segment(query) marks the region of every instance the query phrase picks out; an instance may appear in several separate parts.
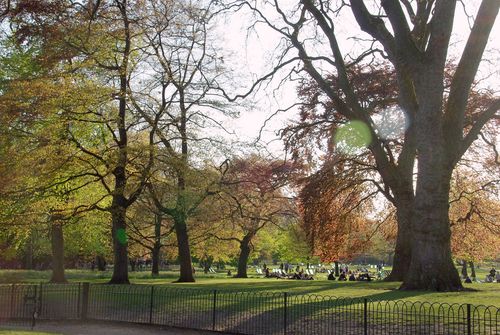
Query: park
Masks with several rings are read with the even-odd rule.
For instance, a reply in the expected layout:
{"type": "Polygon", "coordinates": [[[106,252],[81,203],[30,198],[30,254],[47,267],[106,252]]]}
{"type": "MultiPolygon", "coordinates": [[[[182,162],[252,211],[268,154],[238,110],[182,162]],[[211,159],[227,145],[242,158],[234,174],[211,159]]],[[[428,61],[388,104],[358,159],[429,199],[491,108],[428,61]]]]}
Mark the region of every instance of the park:
{"type": "Polygon", "coordinates": [[[500,143],[499,48],[498,0],[384,0],[378,1],[338,0],[0,0],[0,334],[157,334],[381,334],[500,334],[500,143]]]}

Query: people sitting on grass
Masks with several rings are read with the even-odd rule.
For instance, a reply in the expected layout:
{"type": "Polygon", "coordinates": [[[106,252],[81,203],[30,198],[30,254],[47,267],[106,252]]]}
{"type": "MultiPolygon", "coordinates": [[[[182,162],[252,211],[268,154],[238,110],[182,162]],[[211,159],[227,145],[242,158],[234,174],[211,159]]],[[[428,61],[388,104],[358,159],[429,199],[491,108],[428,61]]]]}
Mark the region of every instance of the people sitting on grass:
{"type": "Polygon", "coordinates": [[[356,277],[355,277],[354,273],[350,272],[349,273],[349,281],[356,281],[356,277]]]}
{"type": "Polygon", "coordinates": [[[468,276],[467,275],[464,282],[467,283],[472,283],[472,281],[470,277],[468,276]]]}
{"type": "Polygon", "coordinates": [[[372,280],[368,272],[364,272],[366,273],[362,273],[358,276],[358,280],[361,281],[370,281],[372,280]]]}
{"type": "Polygon", "coordinates": [[[346,274],[345,272],[341,272],[338,279],[340,281],[346,281],[347,279],[346,274]]]}
{"type": "Polygon", "coordinates": [[[336,278],[333,271],[331,271],[328,276],[328,280],[335,280],[336,278]]]}

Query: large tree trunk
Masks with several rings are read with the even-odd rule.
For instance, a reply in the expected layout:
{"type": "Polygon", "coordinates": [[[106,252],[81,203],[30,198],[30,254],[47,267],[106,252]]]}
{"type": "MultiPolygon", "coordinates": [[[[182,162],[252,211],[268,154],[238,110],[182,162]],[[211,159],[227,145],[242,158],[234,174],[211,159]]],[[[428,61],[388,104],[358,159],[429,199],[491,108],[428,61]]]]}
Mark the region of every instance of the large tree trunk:
{"type": "Polygon", "coordinates": [[[162,215],[156,214],[155,215],[155,240],[152,251],[152,276],[158,276],[159,274],[159,262],[161,246],[162,246],[161,241],[161,231],[162,215]]]}
{"type": "Polygon", "coordinates": [[[50,281],[52,283],[66,283],[67,281],[65,277],[64,262],[64,247],[63,228],[61,224],[57,222],[52,222],[51,227],[51,239],[52,261],[52,275],[50,281]]]}
{"type": "Polygon", "coordinates": [[[128,258],[126,228],[126,217],[125,219],[126,210],[123,206],[115,205],[112,210],[112,227],[113,245],[114,259],[113,274],[109,284],[129,284],[128,271],[128,258]]]}
{"type": "Polygon", "coordinates": [[[240,252],[238,261],[238,265],[237,274],[233,277],[240,278],[247,278],[247,265],[251,250],[250,243],[254,235],[254,233],[248,233],[240,242],[240,252]]]}
{"type": "MultiPolygon", "coordinates": [[[[415,199],[412,217],[412,232],[411,261],[408,273],[403,282],[402,289],[415,290],[454,291],[463,289],[460,278],[452,260],[450,242],[451,234],[448,214],[449,208],[449,196],[451,173],[452,169],[446,164],[442,131],[439,120],[441,109],[440,92],[436,102],[432,98],[436,93],[433,89],[425,87],[425,95],[430,102],[423,102],[418,121],[417,129],[421,130],[418,143],[419,156],[418,165],[419,176],[417,182],[415,199]]],[[[430,80],[426,85],[430,85],[434,81],[430,80]]]]}
{"type": "Polygon", "coordinates": [[[180,266],[180,276],[177,282],[194,282],[193,270],[187,229],[186,223],[184,218],[177,217],[174,219],[175,229],[178,245],[178,250],[180,266]]]}

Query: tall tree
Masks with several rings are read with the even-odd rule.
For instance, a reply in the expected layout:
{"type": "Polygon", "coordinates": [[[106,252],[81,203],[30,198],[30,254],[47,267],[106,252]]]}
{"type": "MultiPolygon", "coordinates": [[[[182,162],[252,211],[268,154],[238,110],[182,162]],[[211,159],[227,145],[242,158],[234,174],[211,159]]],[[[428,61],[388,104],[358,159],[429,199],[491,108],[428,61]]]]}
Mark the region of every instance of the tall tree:
{"type": "Polygon", "coordinates": [[[291,180],[293,173],[293,166],[289,163],[277,160],[267,160],[253,154],[247,158],[234,160],[229,169],[223,182],[226,186],[222,196],[225,201],[228,214],[227,221],[231,228],[228,229],[229,237],[216,236],[222,240],[235,240],[239,245],[238,265],[236,277],[241,278],[247,278],[247,264],[253,247],[252,243],[258,232],[270,225],[278,226],[283,225],[283,219],[288,216],[294,216],[295,212],[293,200],[285,195],[285,188],[291,180]]]}
{"type": "Polygon", "coordinates": [[[169,184],[175,179],[175,184],[168,188],[172,198],[166,204],[161,201],[161,187],[156,189],[154,183],[150,184],[150,190],[155,199],[159,211],[173,221],[177,239],[180,268],[179,282],[194,282],[188,228],[188,220],[196,211],[205,198],[213,192],[212,187],[213,181],[210,176],[205,182],[198,183],[200,176],[206,172],[203,160],[210,161],[222,143],[213,133],[225,129],[219,120],[221,114],[225,116],[233,114],[225,108],[223,101],[213,89],[217,80],[221,80],[225,74],[221,60],[218,56],[210,30],[213,15],[211,1],[197,4],[164,0],[152,2],[145,12],[149,18],[142,23],[145,34],[145,49],[148,56],[148,65],[145,72],[152,74],[144,79],[144,85],[140,88],[131,86],[134,106],[151,127],[155,127],[155,138],[160,154],[156,158],[158,170],[156,182],[169,184]]]}
{"type": "Polygon", "coordinates": [[[360,0],[338,3],[326,0],[302,0],[298,5],[288,7],[278,2],[258,2],[236,1],[229,3],[234,7],[251,9],[259,22],[263,22],[284,40],[285,49],[281,55],[279,65],[268,75],[260,79],[265,80],[290,63],[300,61],[302,70],[315,80],[320,88],[333,103],[336,110],[348,120],[361,122],[362,131],[351,127],[346,130],[348,134],[356,133],[365,134],[360,142],[365,142],[386,188],[398,209],[398,238],[408,236],[412,256],[402,284],[402,289],[420,289],[451,291],[463,289],[451,257],[448,209],[451,174],[457,163],[480,133],[485,124],[495,116],[500,106],[500,99],[493,97],[488,107],[476,110],[472,119],[465,118],[469,94],[500,5],[497,0],[482,0],[472,28],[448,89],[445,89],[445,70],[457,1],[444,0],[413,2],[405,1],[384,1],[368,4],[360,0]],[[379,54],[388,60],[395,71],[398,87],[398,104],[407,116],[409,126],[404,135],[400,152],[393,152],[379,132],[371,115],[371,106],[363,105],[348,74],[349,70],[354,64],[367,62],[379,54]],[[355,54],[346,54],[341,45],[337,18],[347,10],[351,12],[360,30],[369,36],[373,42],[355,54]],[[279,18],[270,20],[266,6],[270,6],[279,18]],[[333,87],[327,78],[334,75],[339,86],[333,87]],[[415,164],[417,166],[416,187],[412,185],[415,164]]]}

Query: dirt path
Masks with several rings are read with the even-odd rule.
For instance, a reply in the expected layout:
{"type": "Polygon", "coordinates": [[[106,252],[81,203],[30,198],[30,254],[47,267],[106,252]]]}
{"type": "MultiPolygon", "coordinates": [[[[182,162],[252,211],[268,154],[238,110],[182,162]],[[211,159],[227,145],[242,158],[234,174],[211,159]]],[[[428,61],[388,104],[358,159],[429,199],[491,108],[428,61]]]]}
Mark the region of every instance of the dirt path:
{"type": "Polygon", "coordinates": [[[81,322],[45,322],[39,321],[34,329],[35,331],[52,332],[59,334],[68,335],[138,335],[172,335],[176,334],[185,335],[213,335],[218,333],[207,331],[199,331],[161,326],[157,326],[130,324],[121,322],[89,322],[85,323],[81,322]]]}

